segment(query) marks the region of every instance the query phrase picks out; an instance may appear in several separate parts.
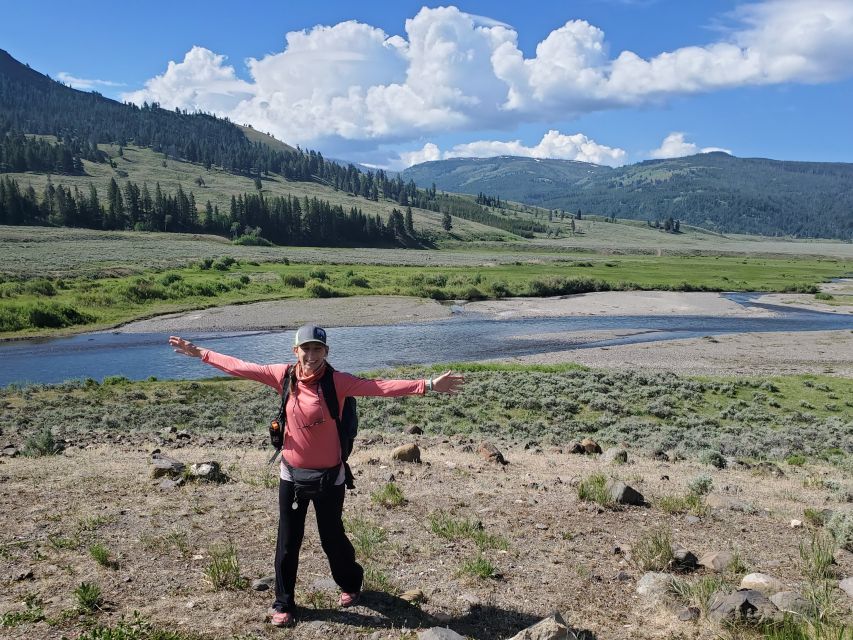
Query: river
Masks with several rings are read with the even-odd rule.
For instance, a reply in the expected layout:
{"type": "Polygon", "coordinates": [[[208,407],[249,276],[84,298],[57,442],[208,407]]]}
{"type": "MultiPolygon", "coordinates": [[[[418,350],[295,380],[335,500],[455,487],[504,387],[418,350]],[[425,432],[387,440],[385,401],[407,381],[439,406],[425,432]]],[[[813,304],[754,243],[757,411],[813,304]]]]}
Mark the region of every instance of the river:
{"type": "MultiPolygon", "coordinates": [[[[503,320],[463,313],[449,319],[415,324],[330,328],[330,361],[341,370],[364,371],[400,365],[476,360],[537,354],[555,351],[732,333],[834,330],[853,329],[853,316],[818,312],[756,303],[752,294],[729,294],[728,299],[774,311],[773,317],[657,316],[600,316],[514,319],[503,320]],[[579,340],[576,332],[631,331],[631,336],[588,336],[579,340]]],[[[65,338],[15,341],[0,345],[0,384],[54,383],[73,378],[93,378],[101,381],[105,376],[124,376],[130,379],[195,379],[213,376],[218,372],[194,359],[175,354],[167,345],[167,335],[100,332],[65,338]]],[[[195,334],[184,335],[198,344],[254,362],[278,362],[291,360],[292,331],[266,331],[195,334]]]]}

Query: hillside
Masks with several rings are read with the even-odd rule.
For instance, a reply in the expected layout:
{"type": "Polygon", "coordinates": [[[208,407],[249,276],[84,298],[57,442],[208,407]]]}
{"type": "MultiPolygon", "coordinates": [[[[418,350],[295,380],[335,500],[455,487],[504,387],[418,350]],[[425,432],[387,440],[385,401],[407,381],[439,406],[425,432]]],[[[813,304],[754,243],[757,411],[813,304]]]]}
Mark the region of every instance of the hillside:
{"type": "Polygon", "coordinates": [[[343,246],[431,246],[438,235],[458,240],[499,239],[545,231],[539,223],[495,217],[469,200],[419,190],[397,178],[389,179],[382,171],[362,173],[357,168],[326,161],[319,152],[296,149],[267,135],[209,114],[166,110],[155,104],[134,105],[117,103],[94,92],[77,91],[34,71],[0,49],[0,172],[7,180],[0,187],[0,223],[81,226],[86,228],[156,230],[230,234],[260,227],[276,244],[343,246]],[[218,190],[203,199],[192,194],[193,182],[201,189],[212,172],[242,179],[247,188],[218,190]],[[162,177],[163,185],[172,181],[174,191],[164,193],[164,199],[148,197],[162,177]],[[437,215],[421,215],[421,229],[414,228],[415,209],[429,210],[437,215]],[[474,222],[452,223],[453,233],[441,219],[447,215],[474,222]],[[181,167],[177,174],[163,175],[155,165],[181,167]],[[131,148],[147,155],[140,166],[134,166],[131,148]],[[303,185],[283,191],[264,186],[286,183],[303,185]],[[56,196],[56,184],[64,184],[67,191],[56,196]],[[43,189],[36,193],[28,188],[34,183],[43,189]]]}
{"type": "Polygon", "coordinates": [[[853,164],[835,163],[789,162],[755,158],[745,159],[721,153],[711,153],[682,158],[649,161],[614,169],[579,162],[510,157],[456,159],[426,163],[409,168],[402,175],[404,180],[414,180],[420,187],[435,184],[438,189],[474,194],[480,193],[548,208],[638,220],[664,220],[669,217],[720,232],[784,236],[850,239],[853,235],[853,164]]]}

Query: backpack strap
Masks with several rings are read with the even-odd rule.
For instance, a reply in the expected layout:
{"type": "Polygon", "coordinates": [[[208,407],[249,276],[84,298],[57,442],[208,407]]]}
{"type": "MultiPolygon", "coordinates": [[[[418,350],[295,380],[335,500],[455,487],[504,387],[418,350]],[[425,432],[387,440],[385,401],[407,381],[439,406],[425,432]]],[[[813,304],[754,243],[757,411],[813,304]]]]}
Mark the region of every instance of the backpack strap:
{"type": "Polygon", "coordinates": [[[320,385],[324,399],[330,414],[335,421],[341,443],[342,460],[346,461],[348,452],[344,446],[344,440],[345,436],[342,429],[340,405],[339,404],[334,381],[334,370],[331,365],[327,363],[325,372],[320,381],[320,385]]]}
{"type": "Polygon", "coordinates": [[[291,364],[282,380],[282,390],[280,407],[276,418],[279,424],[281,429],[282,447],[277,447],[269,461],[270,466],[280,453],[283,446],[283,441],[286,436],[286,428],[287,424],[286,415],[286,408],[289,398],[292,385],[295,379],[295,367],[291,364]]]}
{"type": "Polygon", "coordinates": [[[341,452],[341,457],[345,473],[345,485],[350,489],[355,488],[353,475],[347,461],[351,447],[351,443],[348,435],[344,433],[341,417],[341,412],[334,381],[334,373],[335,371],[331,365],[327,363],[325,372],[320,381],[320,387],[329,411],[335,421],[338,432],[341,452]]]}

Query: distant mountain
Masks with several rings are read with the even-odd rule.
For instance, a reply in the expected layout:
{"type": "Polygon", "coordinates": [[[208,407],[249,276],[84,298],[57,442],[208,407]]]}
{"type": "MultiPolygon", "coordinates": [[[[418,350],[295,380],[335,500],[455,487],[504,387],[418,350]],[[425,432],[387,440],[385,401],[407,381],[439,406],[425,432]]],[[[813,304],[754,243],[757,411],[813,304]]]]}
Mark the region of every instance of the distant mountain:
{"type": "Polygon", "coordinates": [[[494,196],[554,209],[641,220],[662,220],[669,217],[720,232],[853,239],[853,164],[837,163],[791,162],[754,158],[739,158],[723,153],[709,153],[682,158],[648,161],[615,169],[587,163],[514,157],[452,159],[419,164],[404,170],[402,177],[426,188],[434,183],[439,190],[494,196]]]}

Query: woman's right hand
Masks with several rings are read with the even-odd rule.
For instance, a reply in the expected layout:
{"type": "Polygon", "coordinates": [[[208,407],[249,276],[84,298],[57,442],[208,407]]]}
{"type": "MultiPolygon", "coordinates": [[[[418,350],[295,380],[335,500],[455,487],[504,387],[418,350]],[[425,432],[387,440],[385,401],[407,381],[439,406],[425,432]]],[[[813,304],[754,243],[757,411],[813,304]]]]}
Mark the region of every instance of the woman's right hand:
{"type": "Polygon", "coordinates": [[[173,347],[175,352],[192,357],[201,357],[201,350],[191,342],[176,336],[170,336],[169,340],[169,344],[173,347]]]}

